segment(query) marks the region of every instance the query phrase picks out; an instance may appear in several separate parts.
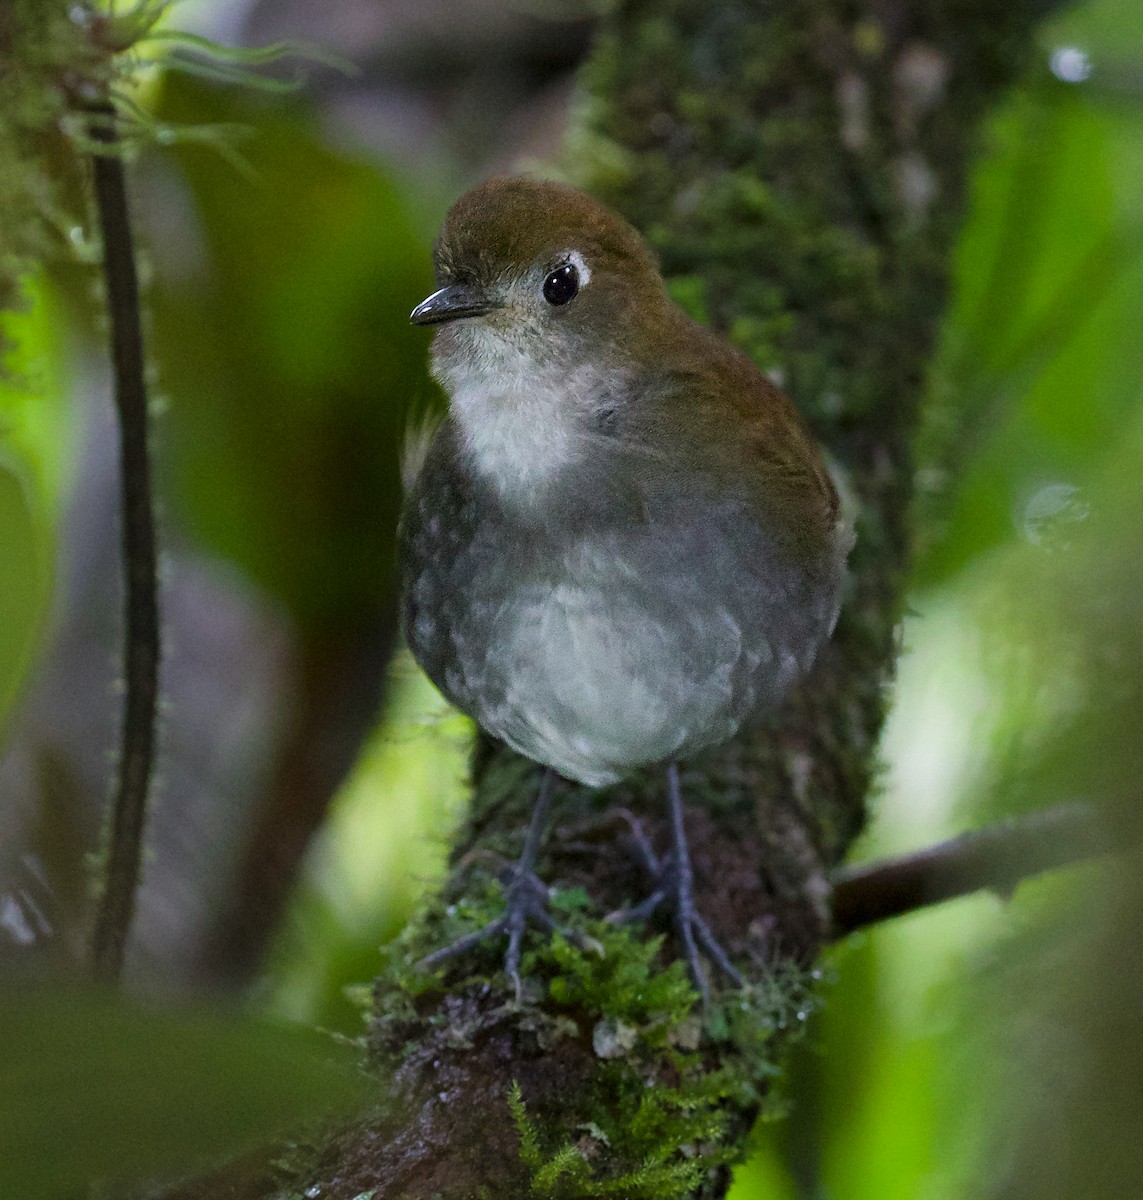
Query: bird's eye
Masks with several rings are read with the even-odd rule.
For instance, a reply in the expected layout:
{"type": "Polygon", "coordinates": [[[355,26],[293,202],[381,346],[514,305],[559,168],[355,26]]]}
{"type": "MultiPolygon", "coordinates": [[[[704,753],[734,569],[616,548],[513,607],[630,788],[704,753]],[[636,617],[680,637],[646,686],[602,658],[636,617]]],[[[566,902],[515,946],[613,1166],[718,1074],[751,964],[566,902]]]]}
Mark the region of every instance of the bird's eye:
{"type": "Polygon", "coordinates": [[[579,289],[579,272],[574,264],[567,263],[548,274],[543,284],[543,294],[548,303],[554,306],[563,306],[575,297],[579,289]]]}

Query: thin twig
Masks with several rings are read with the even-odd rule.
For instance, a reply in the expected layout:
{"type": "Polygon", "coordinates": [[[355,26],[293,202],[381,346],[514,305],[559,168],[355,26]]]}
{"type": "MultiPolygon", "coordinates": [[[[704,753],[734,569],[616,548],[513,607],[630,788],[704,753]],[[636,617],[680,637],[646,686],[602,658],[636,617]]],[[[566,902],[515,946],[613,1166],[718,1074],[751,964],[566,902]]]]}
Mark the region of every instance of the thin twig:
{"type": "Polygon", "coordinates": [[[1070,803],[954,838],[915,853],[845,870],[835,875],[832,896],[833,934],[835,939],[872,924],[978,890],[1010,891],[1022,880],[1045,871],[1082,860],[1115,848],[1110,831],[1090,806],[1070,803]]]}
{"type": "Polygon", "coordinates": [[[94,110],[90,136],[110,147],[108,154],[93,154],[95,196],[102,239],[116,405],[120,429],[121,506],[124,591],[124,700],[120,755],[102,875],[102,889],[91,947],[91,968],[98,978],[114,982],[120,976],[139,883],[148,794],[154,756],[160,643],[155,540],[148,441],[148,409],[138,280],[123,161],[113,152],[117,136],[107,106],[94,110]]]}

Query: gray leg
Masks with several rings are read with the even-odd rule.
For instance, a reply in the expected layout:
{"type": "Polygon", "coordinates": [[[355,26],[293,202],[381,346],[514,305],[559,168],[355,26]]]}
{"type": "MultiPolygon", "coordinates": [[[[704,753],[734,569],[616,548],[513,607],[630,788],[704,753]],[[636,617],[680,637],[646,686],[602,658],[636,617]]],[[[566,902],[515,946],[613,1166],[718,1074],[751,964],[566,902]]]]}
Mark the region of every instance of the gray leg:
{"type": "MultiPolygon", "coordinates": [[[[668,797],[672,850],[669,862],[662,869],[652,870],[657,884],[648,899],[633,908],[611,914],[608,919],[616,923],[645,919],[662,904],[671,906],[691,977],[706,1003],[709,998],[709,988],[699,962],[699,948],[736,986],[743,987],[745,982],[695,906],[693,894],[693,874],[684,825],[682,797],[677,764],[671,763],[667,770],[668,797]]],[[[639,829],[638,838],[641,859],[655,863],[653,855],[649,856],[645,838],[639,829]]]]}
{"type": "Polygon", "coordinates": [[[671,814],[673,848],[676,861],[676,920],[690,925],[692,932],[683,934],[684,944],[688,949],[688,961],[696,981],[698,974],[695,962],[690,956],[695,938],[712,961],[739,987],[745,986],[745,980],[734,966],[723,948],[713,935],[707,923],[695,907],[693,899],[693,875],[685,836],[682,801],[677,764],[672,763],[668,769],[668,791],[671,814]]]}
{"type": "Polygon", "coordinates": [[[421,967],[432,969],[451,958],[467,952],[486,940],[505,933],[509,941],[504,962],[505,972],[520,1000],[521,984],[519,973],[523,934],[530,920],[550,932],[561,932],[568,940],[582,948],[599,950],[598,945],[570,931],[560,929],[547,912],[547,888],[535,874],[534,869],[543,838],[554,790],[555,772],[546,767],[534,807],[520,858],[510,869],[505,880],[506,912],[482,928],[421,959],[421,967]]]}
{"type": "Polygon", "coordinates": [[[545,769],[538,796],[534,806],[522,853],[513,870],[507,890],[507,906],[505,916],[508,946],[505,958],[505,971],[519,995],[520,985],[518,971],[523,933],[530,916],[549,927],[553,924],[546,911],[547,890],[535,874],[534,868],[543,837],[551,802],[555,773],[550,767],[545,769]]]}

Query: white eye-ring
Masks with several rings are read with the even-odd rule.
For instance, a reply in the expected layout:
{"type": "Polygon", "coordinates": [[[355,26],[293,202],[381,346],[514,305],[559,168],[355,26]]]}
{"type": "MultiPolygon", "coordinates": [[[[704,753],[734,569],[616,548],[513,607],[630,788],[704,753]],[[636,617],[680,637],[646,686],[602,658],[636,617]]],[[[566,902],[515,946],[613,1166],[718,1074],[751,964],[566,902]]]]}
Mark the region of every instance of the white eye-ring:
{"type": "Polygon", "coordinates": [[[543,295],[548,304],[554,307],[562,307],[570,303],[590,280],[591,272],[582,256],[577,251],[569,250],[562,255],[563,263],[548,273],[543,283],[543,295]]]}
{"type": "Polygon", "coordinates": [[[581,290],[589,284],[591,277],[591,270],[581,254],[575,250],[570,250],[561,258],[575,267],[578,274],[579,286],[581,290]]]}

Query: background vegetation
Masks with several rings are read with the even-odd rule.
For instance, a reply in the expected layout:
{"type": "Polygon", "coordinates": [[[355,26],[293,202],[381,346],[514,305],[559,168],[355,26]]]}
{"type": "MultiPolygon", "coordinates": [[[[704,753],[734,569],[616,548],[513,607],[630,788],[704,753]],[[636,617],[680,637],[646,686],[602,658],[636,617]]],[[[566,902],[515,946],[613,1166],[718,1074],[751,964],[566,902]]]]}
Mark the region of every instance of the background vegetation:
{"type": "MultiPolygon", "coordinates": [[[[507,10],[489,36],[502,58],[489,66],[470,32],[366,24],[359,46],[336,20],[325,32],[365,68],[357,79],[317,71],[306,90],[262,96],[182,72],[153,72],[135,98],[158,127],[245,129],[146,153],[133,168],[150,285],[169,641],[161,780],[129,979],[135,991],[181,995],[240,988],[251,1009],[353,1035],[361,1031],[361,993],[418,892],[440,872],[444,840],[462,795],[469,729],[437,700],[392,641],[391,532],[398,501],[398,451],[410,410],[437,401],[424,372],[425,339],[405,318],[429,287],[430,238],[449,199],[491,167],[552,150],[585,20],[507,10]],[[425,62],[454,67],[446,87],[425,62]],[[321,800],[347,771],[327,812],[321,800]]],[[[871,857],[1065,799],[1097,802],[1128,850],[1021,888],[1015,897],[977,896],[885,926],[837,947],[826,966],[822,1005],[790,1067],[788,1119],[762,1126],[734,1197],[1127,1197],[1140,1187],[1141,877],[1132,845],[1139,819],[1143,503],[1143,9],[1133,0],[1092,0],[1047,26],[1026,78],[993,118],[979,156],[921,447],[918,554],[875,823],[861,849],[871,857]]],[[[95,844],[115,718],[114,466],[86,227],[63,194],[50,203],[51,228],[79,252],[39,270],[23,258],[24,306],[3,318],[9,358],[0,390],[0,888],[0,961],[16,998],[78,957],[88,917],[85,857],[95,844]]],[[[79,1096],[69,1120],[84,1126],[102,1106],[109,1062],[145,1063],[168,1032],[106,1029],[86,999],[42,1014],[36,1038],[15,1018],[0,1021],[0,1128],[17,1137],[0,1179],[23,1196],[49,1196],[93,1172],[132,1173],[186,1160],[122,1111],[98,1145],[64,1136],[59,1094],[79,1096]],[[79,1021],[94,1035],[64,1041],[79,1021]]],[[[188,1051],[230,1080],[265,1075],[268,1091],[289,1091],[261,1060],[239,1053],[247,1029],[210,1031],[188,1051]]],[[[188,4],[171,22],[265,39],[271,7],[188,4]]],[[[196,1094],[223,1128],[250,1099],[206,1100],[175,1066],[152,1086],[172,1112],[196,1094]]],[[[291,32],[322,32],[321,17],[296,4],[291,32]]],[[[190,1153],[239,1144],[187,1136],[190,1153]]]]}

